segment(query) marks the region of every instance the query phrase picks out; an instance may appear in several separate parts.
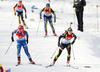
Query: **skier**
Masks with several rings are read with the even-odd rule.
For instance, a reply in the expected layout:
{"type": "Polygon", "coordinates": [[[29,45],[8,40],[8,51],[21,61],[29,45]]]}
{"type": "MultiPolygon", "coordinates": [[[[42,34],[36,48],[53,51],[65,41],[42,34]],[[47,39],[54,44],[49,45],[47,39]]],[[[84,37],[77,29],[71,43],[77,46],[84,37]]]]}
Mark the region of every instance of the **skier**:
{"type": "Polygon", "coordinates": [[[28,51],[28,45],[27,47],[28,41],[28,35],[27,31],[25,31],[22,25],[19,25],[17,30],[13,31],[12,34],[11,39],[13,43],[14,41],[14,37],[13,37],[15,33],[17,37],[18,35],[17,44],[17,51],[18,65],[19,65],[21,61],[20,60],[20,56],[21,46],[23,46],[25,53],[28,57],[29,60],[31,64],[35,64],[34,60],[33,62],[32,59],[28,51]],[[26,36],[26,37],[25,38],[25,36],[26,36]]]}
{"type": "Polygon", "coordinates": [[[72,31],[72,28],[70,26],[67,31],[64,31],[66,32],[61,35],[60,36],[58,40],[58,46],[60,47],[59,50],[58,54],[56,55],[53,61],[53,64],[50,65],[54,65],[57,60],[61,54],[64,49],[66,48],[68,53],[67,60],[67,65],[69,65],[71,54],[71,43],[73,45],[77,37],[76,36],[72,31]],[[70,42],[73,37],[74,37],[74,40],[71,42],[70,42]],[[60,39],[63,38],[61,42],[61,45],[60,43],[60,39]]]}
{"type": "Polygon", "coordinates": [[[84,0],[78,0],[74,2],[74,6],[73,6],[75,9],[78,22],[78,30],[82,32],[83,32],[83,16],[84,6],[86,5],[86,1],[84,0]]]}
{"type": "Polygon", "coordinates": [[[2,65],[0,63],[0,72],[4,72],[3,69],[2,65]]]}
{"type": "Polygon", "coordinates": [[[19,2],[14,6],[14,14],[15,16],[17,11],[17,13],[19,24],[21,24],[21,22],[22,19],[23,25],[27,28],[28,28],[23,18],[23,8],[25,11],[25,18],[27,18],[27,16],[26,9],[22,3],[22,0],[17,1],[19,2]],[[21,19],[20,21],[20,16],[21,18],[21,19]]]}
{"type": "Polygon", "coordinates": [[[50,6],[49,2],[48,4],[47,2],[46,7],[43,8],[40,12],[40,19],[42,19],[42,13],[44,10],[44,24],[45,32],[45,36],[47,36],[47,21],[49,21],[49,23],[53,32],[54,36],[57,36],[55,32],[55,31],[52,20],[52,12],[54,15],[54,24],[56,21],[56,17],[55,13],[50,6]]]}

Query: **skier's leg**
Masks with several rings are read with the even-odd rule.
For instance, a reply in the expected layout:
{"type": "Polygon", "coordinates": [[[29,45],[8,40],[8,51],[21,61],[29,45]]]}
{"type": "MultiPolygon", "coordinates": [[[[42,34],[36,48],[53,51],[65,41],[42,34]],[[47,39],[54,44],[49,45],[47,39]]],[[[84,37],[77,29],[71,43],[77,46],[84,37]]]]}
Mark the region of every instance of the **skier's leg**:
{"type": "Polygon", "coordinates": [[[45,35],[47,35],[47,20],[48,19],[44,18],[44,25],[45,35]]]}
{"type": "Polygon", "coordinates": [[[17,15],[18,16],[18,20],[19,24],[21,24],[20,15],[19,11],[17,15]]]}
{"type": "Polygon", "coordinates": [[[20,43],[17,43],[17,52],[18,64],[21,62],[20,59],[20,57],[21,45],[20,43]]]}
{"type": "Polygon", "coordinates": [[[21,19],[23,23],[23,25],[26,27],[24,28],[28,28],[23,17],[23,11],[21,14],[21,19]]]}
{"type": "Polygon", "coordinates": [[[56,55],[54,59],[53,64],[53,66],[61,54],[63,50],[65,47],[65,45],[61,43],[60,48],[57,55],[56,55]]]}
{"type": "Polygon", "coordinates": [[[53,24],[52,19],[49,19],[49,23],[53,32],[54,35],[56,36],[55,30],[53,24]]]}
{"type": "Polygon", "coordinates": [[[25,41],[24,43],[23,41],[22,46],[23,44],[24,51],[28,58],[30,62],[30,63],[34,64],[36,62],[33,62],[28,50],[28,47],[25,41]]]}
{"type": "Polygon", "coordinates": [[[70,43],[67,47],[67,53],[68,51],[67,59],[67,63],[69,63],[71,55],[71,46],[70,43]]]}
{"type": "Polygon", "coordinates": [[[54,59],[53,64],[55,64],[55,63],[61,54],[62,53],[62,49],[60,48],[57,55],[56,55],[54,59]]]}

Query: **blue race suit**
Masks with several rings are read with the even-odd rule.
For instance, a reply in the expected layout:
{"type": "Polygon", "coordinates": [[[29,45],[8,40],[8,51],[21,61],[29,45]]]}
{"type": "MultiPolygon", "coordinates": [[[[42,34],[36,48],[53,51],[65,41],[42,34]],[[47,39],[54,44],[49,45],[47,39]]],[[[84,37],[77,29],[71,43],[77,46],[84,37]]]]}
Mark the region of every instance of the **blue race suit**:
{"type": "Polygon", "coordinates": [[[22,31],[20,34],[18,30],[16,30],[12,32],[12,36],[13,36],[15,32],[17,37],[18,35],[17,44],[17,57],[20,58],[20,53],[22,45],[23,46],[25,53],[28,57],[28,59],[31,59],[31,57],[28,51],[28,47],[26,41],[26,38],[27,38],[28,40],[28,35],[27,31],[23,30],[22,31]],[[25,34],[26,36],[26,37],[25,39],[25,34]]]}

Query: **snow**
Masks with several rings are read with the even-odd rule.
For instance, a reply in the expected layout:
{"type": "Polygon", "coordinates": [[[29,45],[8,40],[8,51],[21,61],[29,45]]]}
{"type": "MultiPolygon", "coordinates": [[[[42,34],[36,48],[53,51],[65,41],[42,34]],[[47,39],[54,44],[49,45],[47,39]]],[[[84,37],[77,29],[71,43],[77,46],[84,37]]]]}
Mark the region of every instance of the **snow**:
{"type": "MultiPolygon", "coordinates": [[[[23,3],[25,6],[27,10],[27,14],[28,18],[26,19],[25,20],[27,24],[30,29],[25,29],[28,31],[29,35],[29,43],[28,45],[30,54],[31,54],[33,60],[37,63],[42,64],[42,66],[30,65],[27,57],[24,52],[23,48],[22,47],[21,56],[21,61],[22,65],[15,67],[15,66],[17,63],[17,56],[16,41],[16,37],[14,36],[15,41],[11,46],[7,54],[5,56],[5,53],[9,46],[11,42],[11,32],[16,29],[17,29],[18,25],[19,25],[18,22],[17,16],[14,17],[13,9],[13,6],[17,3],[14,1],[1,1],[0,4],[0,63],[3,66],[4,70],[10,69],[10,67],[13,71],[14,72],[51,72],[99,72],[100,70],[100,43],[99,45],[100,39],[100,34],[99,30],[100,28],[97,27],[97,10],[96,5],[98,5],[100,1],[99,0],[95,0],[93,1],[87,0],[87,6],[85,7],[84,16],[84,32],[77,31],[77,20],[75,16],[75,25],[74,23],[72,26],[74,32],[78,37],[78,38],[72,48],[74,50],[75,60],[73,58],[73,51],[71,54],[71,62],[70,62],[72,66],[79,67],[79,69],[68,68],[63,65],[66,65],[67,58],[67,54],[66,49],[64,50],[59,58],[56,63],[54,67],[48,68],[46,68],[44,67],[52,63],[53,59],[51,59],[51,57],[55,50],[57,49],[58,37],[53,37],[53,35],[50,27],[48,24],[48,33],[49,37],[45,38],[44,37],[44,27],[43,18],[40,22],[39,17],[39,13],[42,8],[46,6],[44,5],[49,1],[41,0],[33,0],[35,1],[28,0],[28,3],[27,1],[23,1],[23,3]],[[31,8],[34,4],[38,9],[34,10],[34,13],[31,12],[31,8]],[[39,24],[40,23],[39,29],[37,35],[36,34],[37,28],[39,24]],[[91,66],[91,68],[84,68],[84,66],[91,66]],[[34,19],[34,21],[31,20],[34,19]],[[14,21],[13,19],[14,18],[14,21]]],[[[58,36],[60,35],[70,26],[70,22],[73,22],[74,20],[73,19],[74,13],[72,0],[53,0],[55,1],[51,1],[51,6],[56,12],[57,17],[57,21],[54,25],[56,32],[58,35],[58,36]]],[[[100,8],[98,8],[98,18],[100,18],[100,11],[99,13],[100,8]]],[[[58,50],[57,50],[54,56],[57,54],[58,50]]]]}

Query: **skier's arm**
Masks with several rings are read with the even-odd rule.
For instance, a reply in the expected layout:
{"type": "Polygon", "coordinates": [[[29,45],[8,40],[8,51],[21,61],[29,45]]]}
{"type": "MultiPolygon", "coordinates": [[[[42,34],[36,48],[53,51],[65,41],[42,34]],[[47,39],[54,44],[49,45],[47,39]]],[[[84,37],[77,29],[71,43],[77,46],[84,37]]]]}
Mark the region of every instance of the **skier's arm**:
{"type": "Polygon", "coordinates": [[[51,11],[54,15],[54,22],[56,22],[56,16],[55,12],[51,9],[51,11]]]}
{"type": "Polygon", "coordinates": [[[15,9],[17,5],[17,4],[13,7],[14,11],[15,16],[16,14],[16,13],[15,9]]]}
{"type": "Polygon", "coordinates": [[[60,39],[65,37],[66,35],[66,33],[63,33],[63,34],[59,36],[58,41],[60,44],[60,39]]]}
{"type": "Polygon", "coordinates": [[[74,39],[71,44],[75,44],[74,43],[77,37],[74,33],[73,35],[74,39]]]}
{"type": "Polygon", "coordinates": [[[28,44],[28,40],[29,36],[27,31],[25,31],[26,39],[27,44],[28,44]]]}
{"type": "Polygon", "coordinates": [[[40,12],[40,19],[42,19],[42,12],[44,11],[44,7],[40,12]]]}
{"type": "Polygon", "coordinates": [[[25,6],[23,4],[23,8],[25,12],[26,15],[27,12],[25,6]]]}
{"type": "Polygon", "coordinates": [[[22,5],[23,8],[25,12],[25,18],[27,18],[27,13],[26,9],[24,5],[22,5]]]}
{"type": "Polygon", "coordinates": [[[13,38],[14,34],[18,31],[16,30],[12,32],[12,34],[11,39],[13,43],[14,41],[14,36],[13,38]]]}

